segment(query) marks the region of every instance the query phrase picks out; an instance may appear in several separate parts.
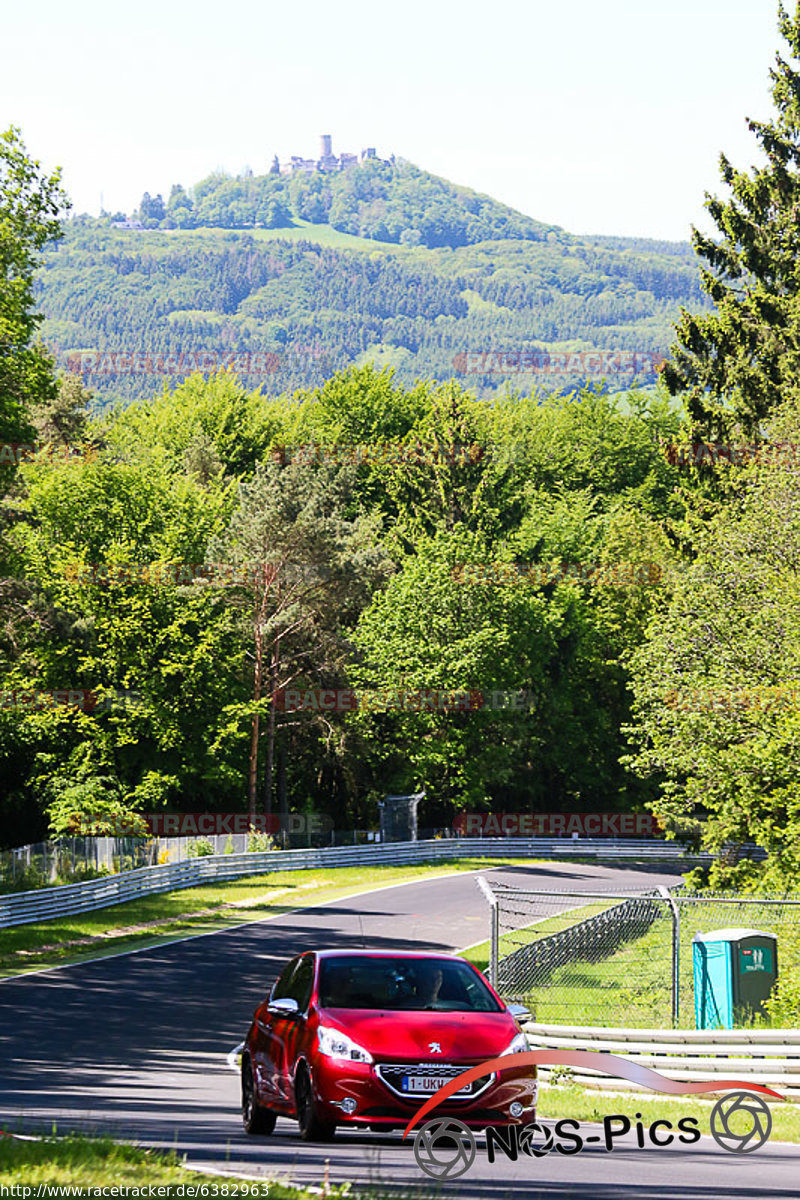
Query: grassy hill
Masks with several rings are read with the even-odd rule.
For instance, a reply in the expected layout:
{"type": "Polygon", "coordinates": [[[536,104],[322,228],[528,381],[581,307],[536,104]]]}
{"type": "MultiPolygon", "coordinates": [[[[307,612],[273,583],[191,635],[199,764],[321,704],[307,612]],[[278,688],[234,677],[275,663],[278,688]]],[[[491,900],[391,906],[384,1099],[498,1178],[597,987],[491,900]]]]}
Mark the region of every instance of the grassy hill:
{"type": "Polygon", "coordinates": [[[249,387],[261,386],[267,394],[316,385],[335,371],[367,360],[394,367],[400,380],[456,377],[485,397],[504,389],[562,388],[607,374],[613,387],[653,381],[652,356],[666,352],[680,305],[703,306],[694,256],[689,245],[572,235],[405,164],[372,162],[335,175],[209,177],[188,192],[176,187],[166,205],[146,198],[138,214],[147,229],[118,229],[111,220],[80,217],[67,223],[64,241],[46,254],[38,282],[44,339],[53,347],[61,365],[80,372],[101,402],[149,395],[194,370],[232,365],[249,387]],[[636,352],[640,357],[629,370],[625,360],[580,358],[594,350],[636,352]]]}

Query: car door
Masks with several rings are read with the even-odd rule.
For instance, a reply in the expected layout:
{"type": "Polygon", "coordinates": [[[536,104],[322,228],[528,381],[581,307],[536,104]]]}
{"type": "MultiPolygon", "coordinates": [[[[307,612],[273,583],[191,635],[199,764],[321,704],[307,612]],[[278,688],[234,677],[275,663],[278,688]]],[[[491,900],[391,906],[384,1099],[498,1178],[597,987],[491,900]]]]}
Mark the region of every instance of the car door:
{"type": "Polygon", "coordinates": [[[310,1051],[306,1043],[309,1036],[307,1028],[307,1016],[313,988],[315,958],[313,954],[307,954],[300,958],[287,986],[287,997],[296,1000],[298,1013],[279,1020],[273,1016],[273,1034],[276,1051],[279,1056],[278,1079],[277,1084],[282,1102],[293,1102],[293,1094],[295,1066],[299,1056],[310,1051]]]}
{"type": "Polygon", "coordinates": [[[288,997],[290,982],[300,962],[299,955],[288,963],[273,986],[269,996],[258,1009],[255,1015],[256,1034],[253,1061],[256,1078],[257,1093],[265,1104],[280,1103],[283,1095],[280,1085],[282,1058],[283,1019],[270,1011],[270,1002],[288,997]]]}

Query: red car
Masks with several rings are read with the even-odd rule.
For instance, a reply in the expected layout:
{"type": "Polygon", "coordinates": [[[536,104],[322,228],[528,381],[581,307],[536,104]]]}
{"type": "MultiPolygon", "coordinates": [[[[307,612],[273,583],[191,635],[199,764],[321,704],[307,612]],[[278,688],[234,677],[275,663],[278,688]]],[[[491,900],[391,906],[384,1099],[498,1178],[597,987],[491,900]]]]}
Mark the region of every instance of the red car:
{"type": "MultiPolygon", "coordinates": [[[[384,1129],[404,1127],[428,1096],[467,1068],[500,1055],[529,1049],[516,1020],[529,1016],[523,1007],[508,1008],[474,965],[452,955],[328,950],[303,953],[287,964],[266,1000],[257,1009],[242,1049],[242,1110],[244,1129],[251,1134],[271,1134],[278,1114],[297,1118],[303,1140],[330,1140],[338,1124],[384,1129]]],[[[472,1128],[534,1122],[537,1091],[535,1071],[514,1069],[482,1077],[442,1104],[436,1114],[455,1116],[472,1128]]]]}

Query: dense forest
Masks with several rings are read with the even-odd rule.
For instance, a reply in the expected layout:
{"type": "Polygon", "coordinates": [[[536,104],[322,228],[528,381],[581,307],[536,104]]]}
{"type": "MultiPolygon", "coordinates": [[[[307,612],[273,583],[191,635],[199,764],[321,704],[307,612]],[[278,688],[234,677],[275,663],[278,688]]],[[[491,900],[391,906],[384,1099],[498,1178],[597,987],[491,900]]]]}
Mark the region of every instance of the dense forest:
{"type": "Polygon", "coordinates": [[[0,713],[6,796],[26,834],[48,813],[64,827],[89,798],[96,811],[161,807],[238,809],[246,802],[254,717],[266,751],[271,695],[290,686],[310,695],[324,689],[364,692],[521,693],[525,707],[422,711],[318,711],[315,704],[273,714],[274,785],[261,752],[254,782],[258,805],[314,803],[347,827],[369,824],[383,790],[413,790],[423,781],[434,798],[426,820],[447,824],[462,806],[613,807],[652,793],[618,764],[628,706],[622,655],[639,641],[648,614],[664,602],[664,586],[595,586],[563,574],[540,587],[469,585],[458,572],[465,563],[670,563],[671,554],[658,525],[679,476],[658,445],[678,427],[666,401],[644,402],[623,414],[610,397],[589,393],[543,404],[537,396],[488,408],[454,384],[405,389],[369,366],[340,374],[313,392],[270,400],[244,390],[232,374],[196,377],[154,401],[141,402],[88,426],[77,395],[69,412],[95,451],[72,457],[47,452],[19,466],[16,487],[24,492],[24,516],[7,535],[36,619],[15,625],[16,654],[5,663],[4,688],[20,696],[80,688],[112,702],[89,712],[31,700],[32,711],[0,713]],[[254,619],[263,603],[270,616],[263,646],[254,619]],[[275,454],[285,446],[330,449],[312,456],[275,454]],[[264,662],[261,699],[253,699],[255,657],[264,662]],[[363,446],[359,462],[336,448],[363,446]],[[415,453],[385,454],[398,443],[415,453]]]}
{"type": "Polygon", "coordinates": [[[607,380],[613,390],[655,381],[654,363],[666,350],[681,305],[703,308],[699,273],[689,246],[570,236],[409,166],[367,163],[340,173],[224,179],[217,176],[181,193],[197,219],[177,222],[171,200],[161,221],[148,217],[145,230],[117,229],[112,218],[68,220],[61,241],[46,252],[37,282],[37,301],[46,319],[41,330],[61,368],[79,373],[99,404],[146,397],[200,369],[234,365],[244,385],[271,394],[319,386],[334,372],[368,363],[393,368],[400,384],[457,377],[482,397],[539,387],[552,391],[607,380]],[[271,227],[258,217],[259,208],[236,207],[234,196],[258,196],[262,186],[287,192],[286,226],[271,227]],[[592,367],[579,356],[593,350],[637,352],[642,360],[627,369],[592,367]],[[408,222],[422,222],[421,212],[436,220],[447,235],[408,238],[408,222]],[[533,357],[567,353],[572,360],[536,370],[533,357]],[[373,195],[380,184],[381,210],[396,214],[388,237],[373,195]],[[358,220],[344,217],[346,197],[361,196],[358,220]],[[318,211],[302,200],[316,194],[328,198],[318,211]]]}

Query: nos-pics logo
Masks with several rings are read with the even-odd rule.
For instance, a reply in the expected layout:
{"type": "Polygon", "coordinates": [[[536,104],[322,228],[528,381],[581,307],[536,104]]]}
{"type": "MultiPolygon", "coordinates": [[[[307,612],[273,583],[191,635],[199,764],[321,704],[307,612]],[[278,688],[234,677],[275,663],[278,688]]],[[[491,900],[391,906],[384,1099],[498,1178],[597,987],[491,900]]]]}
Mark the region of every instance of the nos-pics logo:
{"type": "MultiPolygon", "coordinates": [[[[722,1079],[704,1083],[679,1083],[653,1070],[614,1055],[585,1051],[533,1051],[495,1058],[468,1069],[443,1086],[426,1101],[404,1131],[404,1137],[432,1111],[472,1081],[498,1071],[509,1072],[544,1065],[581,1066],[622,1078],[667,1095],[696,1095],[709,1092],[727,1092],[711,1109],[710,1132],[719,1146],[738,1155],[753,1153],[766,1143],[772,1130],[772,1114],[762,1094],[782,1100],[783,1096],[768,1087],[743,1081],[722,1079]]],[[[553,1151],[572,1156],[592,1143],[600,1143],[613,1152],[615,1140],[629,1133],[633,1125],[627,1116],[604,1117],[602,1134],[582,1135],[578,1121],[569,1119],[558,1121],[552,1128],[535,1122],[486,1128],[487,1159],[494,1163],[498,1150],[515,1162],[521,1152],[538,1159],[553,1151]]],[[[477,1155],[477,1141],[472,1131],[454,1116],[440,1116],[427,1120],[416,1132],[413,1149],[420,1170],[436,1180],[453,1180],[468,1172],[477,1155]]],[[[661,1148],[675,1143],[694,1144],[701,1137],[696,1118],[681,1118],[675,1132],[670,1121],[658,1120],[646,1128],[637,1113],[636,1134],[639,1149],[649,1143],[661,1148]]]]}

